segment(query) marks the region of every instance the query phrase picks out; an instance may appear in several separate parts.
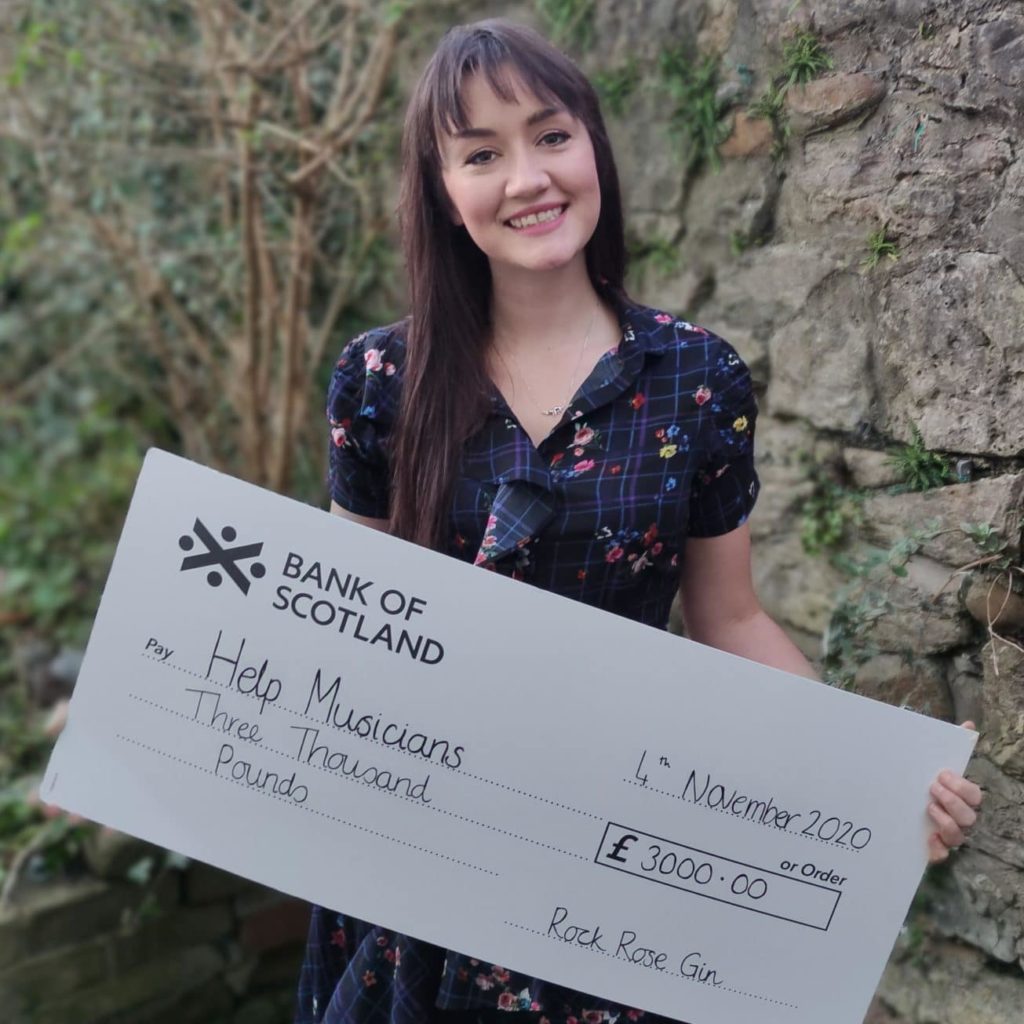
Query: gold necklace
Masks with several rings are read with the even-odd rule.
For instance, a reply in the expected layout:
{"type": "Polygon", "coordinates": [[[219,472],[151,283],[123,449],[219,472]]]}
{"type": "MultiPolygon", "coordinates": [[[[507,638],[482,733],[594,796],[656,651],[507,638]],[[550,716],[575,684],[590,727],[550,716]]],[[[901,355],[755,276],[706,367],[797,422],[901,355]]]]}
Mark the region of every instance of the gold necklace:
{"type": "MultiPolygon", "coordinates": [[[[570,387],[566,398],[563,403],[544,408],[531,387],[527,378],[523,373],[513,350],[509,348],[508,353],[522,382],[530,398],[543,416],[552,417],[562,414],[568,406],[576,391],[577,377],[582,362],[583,354],[588,344],[594,322],[596,318],[597,308],[595,307],[585,332],[570,382],[570,387]]],[[[496,346],[499,356],[502,356],[501,349],[496,346]]]]}

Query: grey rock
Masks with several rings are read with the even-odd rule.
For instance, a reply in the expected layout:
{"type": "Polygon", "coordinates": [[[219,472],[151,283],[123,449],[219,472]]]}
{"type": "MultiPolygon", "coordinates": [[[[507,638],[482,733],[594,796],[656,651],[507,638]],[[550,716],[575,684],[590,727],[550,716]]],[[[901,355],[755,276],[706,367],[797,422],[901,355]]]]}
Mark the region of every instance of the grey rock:
{"type": "Polygon", "coordinates": [[[913,1024],[1019,1024],[1024,986],[1018,973],[990,971],[985,953],[958,942],[926,939],[916,942],[916,948],[892,959],[881,981],[879,994],[884,1003],[913,1024]]]}
{"type": "Polygon", "coordinates": [[[824,559],[808,555],[803,549],[798,537],[790,536],[774,540],[763,539],[754,546],[752,559],[755,588],[763,605],[770,615],[784,625],[821,637],[832,614],[835,594],[847,580],[824,559]]]}
{"type": "Polygon", "coordinates": [[[862,73],[837,73],[794,86],[787,91],[786,102],[791,131],[798,135],[835,127],[862,116],[877,107],[886,94],[886,86],[879,76],[862,73]]]}
{"type": "Polygon", "coordinates": [[[986,252],[936,254],[895,274],[884,294],[874,347],[883,412],[878,425],[883,432],[909,440],[911,423],[919,427],[927,447],[940,450],[1009,456],[1024,450],[1024,418],[1010,414],[1024,403],[1024,285],[1002,257],[986,252]]]}
{"type": "Polygon", "coordinates": [[[846,469],[854,486],[861,488],[874,489],[891,486],[900,483],[900,476],[897,470],[892,464],[891,458],[887,453],[869,449],[855,448],[844,448],[843,458],[846,469]]]}
{"type": "Polygon", "coordinates": [[[771,374],[767,395],[768,410],[774,415],[801,416],[819,428],[850,431],[871,418],[874,393],[870,370],[870,346],[875,320],[871,292],[864,277],[858,274],[836,272],[825,279],[811,294],[802,314],[773,333],[769,339],[771,374]]]}
{"type": "Polygon", "coordinates": [[[988,522],[1008,544],[1007,552],[1013,556],[1020,553],[1022,518],[1024,514],[1024,473],[1016,473],[933,489],[928,491],[897,494],[881,493],[871,495],[865,500],[863,529],[867,538],[887,547],[907,536],[913,530],[934,522],[943,533],[923,542],[922,553],[955,569],[980,558],[979,548],[959,528],[960,523],[988,522]]]}
{"type": "Polygon", "coordinates": [[[935,919],[944,934],[962,939],[1000,961],[1024,965],[1024,872],[975,848],[966,848],[951,856],[952,886],[945,888],[935,901],[935,919]]]}
{"type": "Polygon", "coordinates": [[[994,637],[983,649],[983,665],[984,671],[982,695],[984,730],[979,745],[979,752],[1013,779],[1024,780],[1024,653],[1015,645],[994,637]]]}
{"type": "Polygon", "coordinates": [[[1008,589],[1004,579],[989,580],[984,578],[972,580],[964,600],[967,611],[981,624],[1003,632],[1016,633],[1024,630],[1024,598],[1008,589]]]}
{"type": "Polygon", "coordinates": [[[1024,279],[1024,160],[1017,160],[1001,178],[1001,192],[982,228],[984,248],[999,251],[1019,279],[1024,279]]]}
{"type": "Polygon", "coordinates": [[[952,650],[968,642],[974,634],[974,625],[963,611],[955,594],[948,591],[936,596],[949,575],[949,569],[927,558],[916,556],[906,563],[908,577],[901,579],[895,578],[885,587],[890,609],[875,624],[869,638],[881,651],[899,653],[916,662],[921,656],[952,650]]]}
{"type": "Polygon", "coordinates": [[[945,676],[945,666],[941,659],[917,656],[910,661],[896,654],[881,654],[870,659],[857,668],[854,679],[854,688],[857,693],[899,707],[905,707],[918,713],[945,720],[952,719],[953,704],[945,676]]]}
{"type": "Polygon", "coordinates": [[[972,652],[956,654],[949,667],[948,684],[954,706],[953,720],[958,723],[973,721],[980,730],[984,728],[982,693],[983,682],[980,658],[972,652]]]}

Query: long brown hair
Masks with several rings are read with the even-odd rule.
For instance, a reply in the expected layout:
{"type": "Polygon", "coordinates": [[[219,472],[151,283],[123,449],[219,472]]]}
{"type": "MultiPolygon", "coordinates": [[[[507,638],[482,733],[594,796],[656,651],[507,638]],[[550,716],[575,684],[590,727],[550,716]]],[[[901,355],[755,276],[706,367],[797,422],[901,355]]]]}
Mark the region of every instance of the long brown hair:
{"type": "Polygon", "coordinates": [[[390,529],[395,535],[438,550],[445,548],[452,488],[462,446],[483,421],[489,409],[489,390],[482,352],[491,316],[491,278],[488,260],[462,226],[454,225],[441,175],[440,136],[469,128],[461,90],[466,76],[482,73],[497,96],[507,103],[515,100],[513,81],[520,80],[542,101],[562,106],[585,126],[592,142],[601,195],[600,218],[585,251],[587,271],[598,294],[609,297],[623,293],[625,250],[622,208],[617,171],[595,91],[578,66],[534,30],[502,19],[490,19],[449,29],[430,60],[410,98],[403,133],[399,220],[409,283],[411,317],[408,322],[401,402],[390,455],[392,475],[390,529]]]}

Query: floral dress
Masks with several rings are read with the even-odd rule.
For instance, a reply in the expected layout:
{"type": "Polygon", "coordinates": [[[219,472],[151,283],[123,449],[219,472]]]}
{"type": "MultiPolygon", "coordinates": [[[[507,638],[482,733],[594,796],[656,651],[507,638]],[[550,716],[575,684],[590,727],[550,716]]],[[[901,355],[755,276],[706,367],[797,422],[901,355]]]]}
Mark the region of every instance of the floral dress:
{"type": "MultiPolygon", "coordinates": [[[[745,522],[759,492],[752,451],[756,408],[749,371],[731,345],[700,326],[623,299],[616,302],[623,335],[617,347],[603,354],[548,437],[536,447],[495,388],[489,417],[465,447],[455,481],[447,554],[658,628],[664,628],[678,581],[686,538],[726,534],[745,522]]],[[[554,985],[318,907],[313,910],[295,1024],[421,1024],[439,1010],[505,1010],[545,1024],[621,1024],[665,1019],[554,985]]],[[[404,322],[368,331],[348,344],[337,363],[330,386],[327,413],[331,430],[329,482],[333,500],[355,514],[382,519],[388,515],[388,440],[397,410],[404,351],[404,322]]]]}

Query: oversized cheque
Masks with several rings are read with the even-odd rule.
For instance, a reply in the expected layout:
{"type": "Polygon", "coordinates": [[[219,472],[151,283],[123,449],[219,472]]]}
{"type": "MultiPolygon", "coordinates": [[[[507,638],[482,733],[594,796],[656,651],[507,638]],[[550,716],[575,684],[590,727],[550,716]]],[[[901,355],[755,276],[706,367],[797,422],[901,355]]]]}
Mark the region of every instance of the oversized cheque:
{"type": "Polygon", "coordinates": [[[155,450],[146,459],[98,614],[68,720],[42,785],[45,800],[281,890],[507,967],[697,1024],[860,1024],[925,863],[928,785],[940,769],[963,770],[975,737],[961,729],[757,665],[443,557],[155,450]]]}

